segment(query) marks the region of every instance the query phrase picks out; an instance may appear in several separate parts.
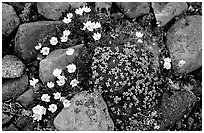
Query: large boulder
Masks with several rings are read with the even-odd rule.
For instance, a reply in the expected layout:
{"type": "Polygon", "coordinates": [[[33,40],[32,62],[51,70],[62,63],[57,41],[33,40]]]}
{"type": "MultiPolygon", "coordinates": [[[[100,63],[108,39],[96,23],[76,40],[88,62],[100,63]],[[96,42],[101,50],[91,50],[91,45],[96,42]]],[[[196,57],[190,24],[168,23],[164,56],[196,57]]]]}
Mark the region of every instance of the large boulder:
{"type": "Polygon", "coordinates": [[[2,60],[2,77],[5,78],[13,78],[20,77],[23,73],[25,69],[25,65],[23,64],[21,60],[19,60],[16,56],[12,55],[6,55],[2,60]]]}
{"type": "Polygon", "coordinates": [[[148,14],[150,10],[150,6],[149,6],[148,2],[116,2],[116,3],[121,10],[127,17],[132,19],[135,18],[148,14]]]}
{"type": "Polygon", "coordinates": [[[195,16],[188,16],[180,19],[168,30],[167,35],[167,40],[166,44],[169,51],[172,61],[173,71],[174,69],[176,75],[178,75],[184,73],[188,73],[193,71],[201,67],[202,65],[202,16],[198,15],[193,15],[195,16]]]}
{"type": "Polygon", "coordinates": [[[181,14],[186,10],[187,10],[188,6],[187,3],[183,2],[168,2],[170,3],[164,2],[152,2],[152,8],[153,8],[156,19],[160,27],[164,26],[165,25],[175,17],[180,15],[181,14]]]}
{"type": "Polygon", "coordinates": [[[12,79],[8,79],[2,83],[2,99],[3,101],[8,100],[12,98],[14,99],[21,95],[27,88],[28,86],[28,76],[25,74],[21,76],[22,77],[12,79]]]}
{"type": "Polygon", "coordinates": [[[71,6],[76,8],[81,6],[85,3],[81,2],[37,2],[37,8],[39,13],[45,17],[49,19],[55,20],[59,20],[60,18],[61,16],[62,18],[62,13],[69,9],[70,5],[71,6]]]}
{"type": "Polygon", "coordinates": [[[20,24],[20,20],[18,16],[17,16],[15,11],[12,6],[11,6],[7,4],[2,3],[2,35],[6,37],[10,35],[20,24]]]}
{"type": "Polygon", "coordinates": [[[57,28],[59,28],[62,26],[63,22],[59,21],[37,21],[39,22],[27,23],[20,25],[17,33],[15,39],[15,51],[19,58],[25,63],[29,63],[33,61],[37,58],[37,53],[40,53],[35,48],[36,45],[38,45],[38,43],[42,43],[42,46],[49,46],[49,39],[54,36],[57,36],[57,28]]]}
{"type": "Polygon", "coordinates": [[[58,68],[59,69],[65,70],[66,68],[66,66],[75,61],[75,60],[79,55],[83,47],[83,44],[79,45],[76,46],[70,48],[73,48],[75,50],[73,54],[71,55],[67,55],[66,53],[67,49],[58,49],[52,52],[44,59],[40,62],[39,75],[39,76],[43,83],[50,81],[54,81],[55,79],[54,75],[52,74],[54,69],[58,68]]]}
{"type": "Polygon", "coordinates": [[[2,113],[2,125],[4,125],[11,121],[12,117],[13,116],[10,116],[4,113],[2,113]]]}
{"type": "Polygon", "coordinates": [[[57,129],[57,130],[64,131],[111,131],[114,129],[114,125],[112,119],[110,118],[106,104],[103,99],[101,95],[95,92],[91,93],[85,92],[85,91],[75,95],[71,100],[71,105],[68,107],[63,109],[57,116],[54,121],[54,124],[57,129]]]}

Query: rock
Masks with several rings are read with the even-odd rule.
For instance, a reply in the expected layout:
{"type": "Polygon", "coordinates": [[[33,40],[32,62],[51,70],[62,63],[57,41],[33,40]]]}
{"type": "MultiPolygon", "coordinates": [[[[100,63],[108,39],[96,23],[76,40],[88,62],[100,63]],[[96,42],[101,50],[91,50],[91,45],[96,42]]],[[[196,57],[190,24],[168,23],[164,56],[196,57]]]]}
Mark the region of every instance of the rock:
{"type": "Polygon", "coordinates": [[[24,9],[26,2],[7,2],[8,4],[12,6],[15,10],[17,14],[20,14],[24,9]]]}
{"type": "Polygon", "coordinates": [[[20,24],[20,20],[18,16],[17,16],[15,11],[12,6],[11,6],[7,4],[2,3],[2,35],[6,37],[10,35],[20,24]]]}
{"type": "Polygon", "coordinates": [[[93,93],[89,93],[85,91],[82,92],[78,94],[77,94],[71,99],[71,103],[70,107],[66,108],[63,109],[57,116],[54,120],[54,124],[57,129],[57,130],[64,131],[111,131],[114,129],[114,125],[112,120],[109,115],[106,104],[100,94],[95,92],[93,93]]]}
{"type": "Polygon", "coordinates": [[[37,58],[37,54],[39,53],[39,50],[36,50],[35,47],[38,43],[42,43],[42,47],[48,46],[50,45],[49,41],[51,37],[56,36],[57,36],[57,28],[59,28],[62,26],[63,22],[57,21],[39,21],[37,22],[27,23],[20,25],[17,33],[15,39],[15,51],[18,56],[23,62],[27,64],[33,61],[37,58]]]}
{"type": "Polygon", "coordinates": [[[22,105],[27,108],[29,108],[29,106],[33,105],[35,102],[34,94],[32,89],[30,88],[25,92],[21,95],[21,96],[16,99],[16,101],[17,101],[22,105]]]}
{"type": "Polygon", "coordinates": [[[148,2],[116,2],[116,3],[121,10],[127,17],[132,19],[135,18],[145,15],[149,13],[150,9],[148,2]]]}
{"type": "Polygon", "coordinates": [[[12,55],[6,55],[2,60],[2,77],[5,78],[13,78],[20,77],[23,73],[25,69],[25,65],[23,64],[21,60],[19,60],[16,56],[12,55]]]}
{"type": "Polygon", "coordinates": [[[161,109],[162,115],[161,126],[161,130],[166,129],[164,128],[172,125],[176,122],[180,120],[183,116],[184,114],[190,112],[195,103],[197,98],[193,93],[186,91],[169,91],[171,92],[166,93],[168,92],[164,93],[164,94],[161,100],[161,109]]]}
{"type": "Polygon", "coordinates": [[[164,2],[152,2],[152,8],[153,8],[156,19],[160,27],[164,26],[165,25],[175,17],[180,15],[181,14],[186,10],[187,10],[188,6],[187,3],[183,2],[168,2],[170,3],[164,2]]]}
{"type": "Polygon", "coordinates": [[[67,49],[58,49],[52,52],[44,59],[40,62],[39,75],[39,76],[43,83],[50,81],[54,81],[55,79],[55,78],[52,73],[54,69],[58,68],[64,70],[66,69],[66,66],[73,62],[79,55],[83,46],[83,44],[80,44],[82,45],[78,45],[71,48],[75,49],[75,51],[73,55],[66,55],[66,53],[67,49]]]}
{"type": "Polygon", "coordinates": [[[19,131],[13,123],[11,124],[7,127],[3,128],[3,131],[19,131]]]}
{"type": "Polygon", "coordinates": [[[95,10],[99,12],[100,13],[107,13],[109,16],[110,14],[112,4],[112,2],[95,2],[95,10]]]}
{"type": "Polygon", "coordinates": [[[59,20],[60,18],[61,16],[62,18],[62,13],[69,9],[69,7],[70,5],[77,8],[83,5],[85,3],[83,2],[37,2],[37,8],[39,13],[45,17],[49,19],[55,20],[59,20]]]}
{"type": "Polygon", "coordinates": [[[2,100],[4,101],[12,98],[14,99],[21,95],[27,88],[28,86],[28,76],[25,74],[21,76],[22,77],[12,79],[8,79],[2,83],[2,100]]]}
{"type": "Polygon", "coordinates": [[[172,66],[175,73],[175,75],[177,75],[185,73],[189,73],[201,67],[202,65],[202,16],[196,15],[192,16],[188,16],[180,19],[168,30],[167,35],[167,40],[166,44],[170,54],[170,56],[172,60],[172,66]],[[181,66],[180,62],[181,60],[186,61],[181,66]]]}
{"type": "Polygon", "coordinates": [[[2,113],[2,125],[4,125],[11,121],[12,117],[7,115],[8,114],[2,113]]]}
{"type": "Polygon", "coordinates": [[[20,117],[16,122],[16,126],[24,131],[33,131],[34,130],[34,126],[33,119],[32,117],[24,116],[20,117]]]}

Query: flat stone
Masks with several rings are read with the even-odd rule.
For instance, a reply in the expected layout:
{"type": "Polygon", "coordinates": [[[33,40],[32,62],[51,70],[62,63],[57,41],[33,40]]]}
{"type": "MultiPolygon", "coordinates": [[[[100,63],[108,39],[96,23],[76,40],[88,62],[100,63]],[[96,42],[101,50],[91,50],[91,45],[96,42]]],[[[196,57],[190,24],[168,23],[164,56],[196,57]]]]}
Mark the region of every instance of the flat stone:
{"type": "Polygon", "coordinates": [[[20,24],[20,20],[18,16],[17,16],[15,11],[12,6],[11,6],[7,4],[2,3],[2,35],[6,37],[10,35],[20,24]]]}
{"type": "Polygon", "coordinates": [[[167,35],[167,40],[166,44],[170,54],[170,56],[172,60],[172,65],[175,75],[177,75],[185,73],[189,73],[201,67],[202,65],[202,16],[198,15],[193,15],[195,16],[188,16],[180,19],[168,30],[167,35]],[[185,61],[185,64],[181,65],[178,64],[181,60],[185,61]]]}
{"type": "Polygon", "coordinates": [[[59,21],[37,21],[39,22],[25,23],[19,26],[19,28],[15,38],[15,51],[19,58],[26,64],[31,62],[37,59],[37,54],[41,53],[38,51],[40,50],[36,50],[35,47],[38,43],[42,43],[42,47],[49,46],[50,44],[49,40],[50,40],[51,37],[56,36],[57,36],[57,28],[63,27],[62,26],[63,22],[59,21]]]}
{"type": "Polygon", "coordinates": [[[13,123],[11,124],[7,127],[3,128],[3,131],[19,131],[13,123]]]}
{"type": "Polygon", "coordinates": [[[152,2],[152,8],[153,8],[156,19],[160,27],[164,26],[165,25],[175,17],[180,15],[181,14],[186,10],[187,10],[188,6],[187,3],[183,2],[168,2],[170,3],[164,2],[152,2]]]}
{"type": "Polygon", "coordinates": [[[16,126],[24,131],[33,131],[34,130],[34,126],[33,119],[32,117],[24,116],[20,117],[16,122],[16,126]]]}
{"type": "Polygon", "coordinates": [[[2,113],[2,125],[4,125],[11,121],[12,117],[7,115],[8,114],[2,113]]]}
{"type": "Polygon", "coordinates": [[[173,125],[174,123],[178,121],[182,118],[184,114],[191,111],[194,105],[197,98],[193,93],[186,91],[172,91],[170,92],[164,93],[164,94],[161,100],[161,109],[162,115],[161,126],[161,130],[164,130],[165,128],[165,127],[173,125]]]}
{"type": "Polygon", "coordinates": [[[59,20],[60,18],[61,16],[62,18],[62,13],[69,9],[70,6],[75,7],[76,7],[76,8],[81,6],[85,3],[83,2],[37,2],[37,8],[39,13],[45,17],[49,19],[55,20],[59,20]]]}
{"type": "Polygon", "coordinates": [[[66,69],[66,66],[73,62],[79,55],[83,47],[83,44],[82,44],[80,45],[79,45],[72,47],[75,51],[73,54],[74,55],[66,55],[66,53],[67,49],[59,49],[55,50],[52,52],[44,59],[40,62],[39,75],[39,76],[43,83],[50,81],[54,81],[55,79],[55,78],[52,73],[54,69],[58,68],[64,70],[66,69]]]}
{"type": "Polygon", "coordinates": [[[18,78],[10,79],[5,80],[2,84],[2,99],[3,101],[11,99],[11,98],[14,99],[18,97],[27,89],[28,85],[28,76],[25,74],[23,75],[22,76],[18,78]]]}
{"type": "Polygon", "coordinates": [[[21,60],[19,60],[16,56],[12,55],[6,55],[2,60],[2,77],[5,78],[13,78],[20,77],[23,73],[25,69],[25,65],[23,64],[21,60]]]}
{"type": "Polygon", "coordinates": [[[64,131],[111,131],[114,129],[114,125],[112,120],[109,115],[106,104],[103,99],[101,95],[95,92],[93,93],[89,93],[85,91],[75,95],[71,100],[71,104],[68,108],[64,108],[57,116],[54,120],[54,124],[57,130],[64,131]]]}
{"type": "Polygon", "coordinates": [[[148,14],[150,10],[149,3],[147,2],[116,2],[116,3],[118,6],[127,17],[132,19],[135,18],[148,14]]]}

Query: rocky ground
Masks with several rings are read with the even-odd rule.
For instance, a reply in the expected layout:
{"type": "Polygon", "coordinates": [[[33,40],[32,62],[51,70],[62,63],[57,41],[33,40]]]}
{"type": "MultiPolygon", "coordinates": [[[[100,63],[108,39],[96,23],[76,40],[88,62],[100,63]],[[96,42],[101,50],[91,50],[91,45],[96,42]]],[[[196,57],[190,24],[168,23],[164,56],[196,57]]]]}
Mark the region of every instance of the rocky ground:
{"type": "Polygon", "coordinates": [[[202,131],[202,69],[202,3],[196,2],[182,2],[178,3],[170,2],[137,2],[133,3],[129,2],[94,2],[96,3],[74,2],[41,3],[35,2],[3,2],[2,7],[2,122],[3,131],[80,131],[90,130],[101,131],[133,131],[137,130],[148,131],[158,130],[191,131],[202,131]],[[90,24],[85,23],[88,21],[95,22],[90,24]]]}

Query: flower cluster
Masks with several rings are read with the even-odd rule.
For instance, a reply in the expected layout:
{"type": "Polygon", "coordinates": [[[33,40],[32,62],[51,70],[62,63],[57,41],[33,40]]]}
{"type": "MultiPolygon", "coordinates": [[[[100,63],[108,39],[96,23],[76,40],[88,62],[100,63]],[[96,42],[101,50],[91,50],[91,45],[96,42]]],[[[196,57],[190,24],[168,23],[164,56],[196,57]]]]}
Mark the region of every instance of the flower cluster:
{"type": "Polygon", "coordinates": [[[32,78],[32,80],[29,80],[31,87],[32,85],[35,89],[36,82],[37,83],[40,81],[38,79],[32,78]]]}
{"type": "Polygon", "coordinates": [[[62,21],[67,24],[71,22],[71,17],[72,19],[73,15],[72,13],[68,13],[66,18],[65,16],[62,21]]]}
{"type": "Polygon", "coordinates": [[[170,69],[171,67],[171,59],[168,57],[164,59],[164,68],[166,69],[170,69]]]}
{"type": "Polygon", "coordinates": [[[180,67],[184,66],[185,62],[184,60],[180,60],[178,64],[179,68],[180,67]]]}
{"type": "Polygon", "coordinates": [[[76,9],[75,12],[75,13],[79,15],[83,15],[84,12],[88,13],[92,10],[88,7],[84,6],[84,7],[76,9]]]}

